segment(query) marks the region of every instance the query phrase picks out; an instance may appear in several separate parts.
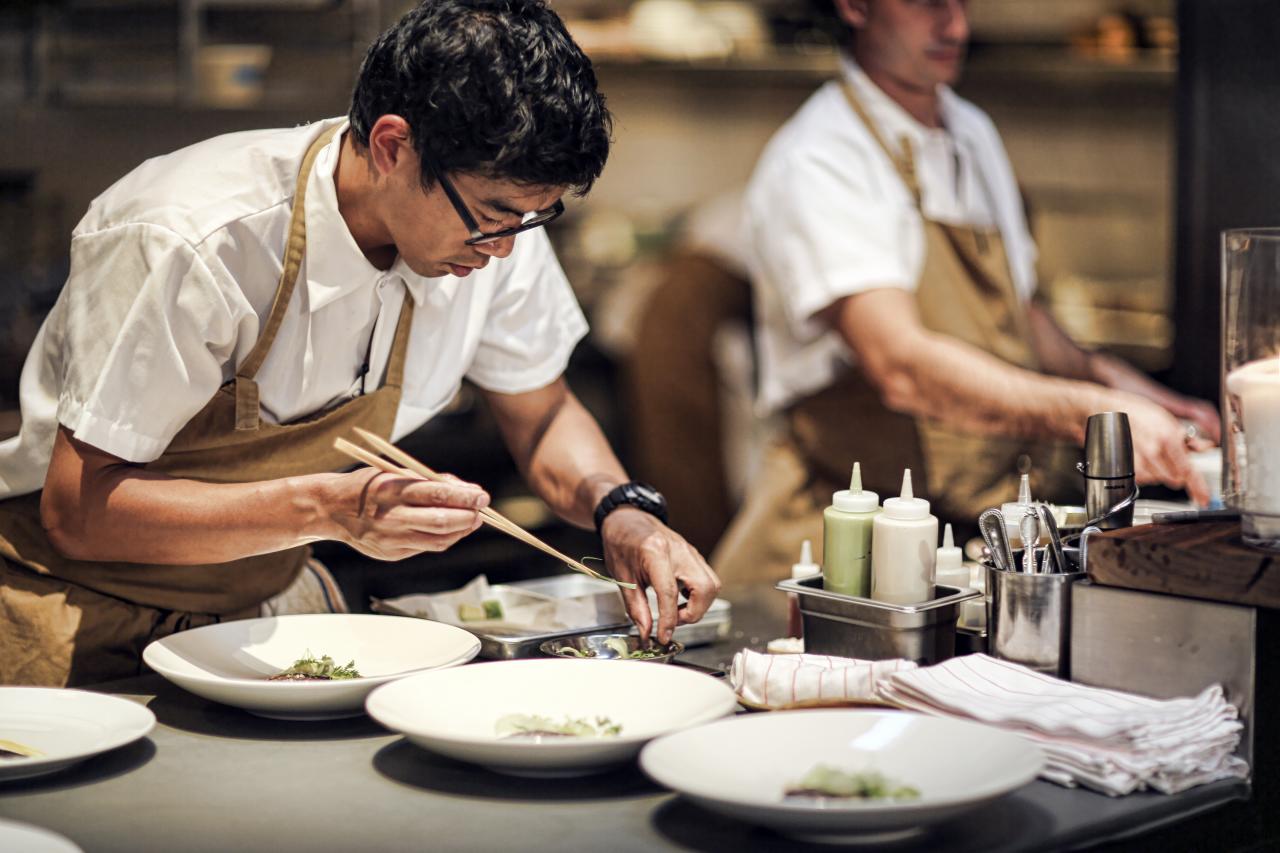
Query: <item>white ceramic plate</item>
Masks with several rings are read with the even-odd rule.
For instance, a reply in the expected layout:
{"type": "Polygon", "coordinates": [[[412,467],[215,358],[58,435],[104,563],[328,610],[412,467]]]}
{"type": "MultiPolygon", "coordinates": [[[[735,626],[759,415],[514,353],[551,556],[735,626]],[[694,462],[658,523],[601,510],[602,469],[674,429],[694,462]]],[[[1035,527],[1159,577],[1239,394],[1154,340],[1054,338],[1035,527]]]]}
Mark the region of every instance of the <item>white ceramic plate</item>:
{"type": "Polygon", "coordinates": [[[831,837],[912,831],[1008,793],[1034,779],[1044,763],[1038,747],[1017,735],[974,723],[895,711],[823,710],[744,715],[666,736],[644,747],[639,763],[650,777],[712,811],[795,835],[832,841],[831,837]],[[821,763],[849,772],[877,770],[896,783],[915,786],[922,794],[913,801],[858,801],[849,803],[784,800],[784,791],[821,763]]]}
{"type": "Polygon", "coordinates": [[[147,707],[128,700],[104,694],[72,689],[28,687],[0,687],[0,740],[9,740],[40,751],[42,756],[0,759],[0,782],[39,775],[59,770],[74,763],[132,742],[147,735],[155,725],[155,716],[147,707]]]}
{"type": "Polygon", "coordinates": [[[733,691],[723,681],[680,667],[639,665],[609,661],[547,659],[495,662],[418,675],[380,688],[368,697],[367,712],[381,724],[407,735],[416,744],[451,757],[516,775],[572,775],[594,772],[631,759],[649,739],[725,716],[737,706],[733,691]],[[537,714],[555,719],[607,717],[623,727],[619,735],[595,738],[557,738],[536,742],[498,738],[494,723],[507,714],[537,714]]]}
{"type": "Polygon", "coordinates": [[[479,652],[480,640],[460,628],[421,619],[369,614],[314,614],[273,617],[225,622],[178,633],[149,644],[142,655],[146,664],[170,681],[199,696],[268,717],[287,719],[327,719],[360,715],[366,696],[377,686],[419,671],[459,665],[472,659],[479,652]],[[290,682],[267,681],[309,652],[317,657],[327,655],[342,665],[352,660],[363,678],[346,680],[290,682]]]}
{"type": "Polygon", "coordinates": [[[82,848],[63,836],[37,826],[10,820],[0,819],[0,850],[28,853],[82,853],[82,848]]]}

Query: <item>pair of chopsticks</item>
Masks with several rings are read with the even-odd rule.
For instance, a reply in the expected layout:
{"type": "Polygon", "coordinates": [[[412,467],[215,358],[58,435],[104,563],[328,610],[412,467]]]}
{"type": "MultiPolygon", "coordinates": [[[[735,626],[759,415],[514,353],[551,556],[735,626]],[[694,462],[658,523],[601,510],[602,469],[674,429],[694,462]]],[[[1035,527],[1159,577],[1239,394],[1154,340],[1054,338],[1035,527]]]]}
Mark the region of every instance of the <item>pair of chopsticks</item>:
{"type": "MultiPolygon", "coordinates": [[[[406,470],[425,479],[438,482],[451,482],[383,438],[356,426],[355,433],[383,456],[376,455],[340,437],[334,441],[334,448],[358,461],[388,473],[403,475],[406,470]],[[388,457],[404,467],[399,467],[381,457],[388,457]]],[[[560,560],[570,567],[591,577],[631,589],[637,588],[634,583],[620,581],[596,571],[547,544],[490,507],[485,507],[479,511],[484,522],[531,546],[560,560]]]]}

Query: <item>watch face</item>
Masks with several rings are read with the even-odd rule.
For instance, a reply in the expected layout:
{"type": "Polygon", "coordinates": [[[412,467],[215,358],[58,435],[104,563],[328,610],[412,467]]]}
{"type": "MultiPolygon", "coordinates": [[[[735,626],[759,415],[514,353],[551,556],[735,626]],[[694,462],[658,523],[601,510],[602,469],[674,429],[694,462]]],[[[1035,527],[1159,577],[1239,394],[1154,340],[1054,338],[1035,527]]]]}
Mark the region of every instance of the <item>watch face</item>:
{"type": "Polygon", "coordinates": [[[662,495],[654,489],[644,484],[636,483],[634,486],[636,492],[641,498],[654,503],[661,503],[663,499],[662,495]]]}

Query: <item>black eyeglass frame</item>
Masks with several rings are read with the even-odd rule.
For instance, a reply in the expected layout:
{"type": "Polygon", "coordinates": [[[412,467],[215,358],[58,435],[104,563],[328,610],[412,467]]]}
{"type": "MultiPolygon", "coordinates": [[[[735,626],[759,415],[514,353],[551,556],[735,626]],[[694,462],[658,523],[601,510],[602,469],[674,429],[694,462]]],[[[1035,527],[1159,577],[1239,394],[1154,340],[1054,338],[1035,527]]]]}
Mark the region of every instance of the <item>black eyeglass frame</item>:
{"type": "Polygon", "coordinates": [[[543,227],[563,214],[565,208],[562,200],[557,199],[551,207],[534,213],[532,217],[516,225],[490,233],[481,231],[476,220],[452,183],[443,171],[437,168],[432,161],[428,159],[426,165],[441,186],[450,202],[471,236],[465,241],[465,245],[474,245],[491,243],[536,228],[543,227]]]}

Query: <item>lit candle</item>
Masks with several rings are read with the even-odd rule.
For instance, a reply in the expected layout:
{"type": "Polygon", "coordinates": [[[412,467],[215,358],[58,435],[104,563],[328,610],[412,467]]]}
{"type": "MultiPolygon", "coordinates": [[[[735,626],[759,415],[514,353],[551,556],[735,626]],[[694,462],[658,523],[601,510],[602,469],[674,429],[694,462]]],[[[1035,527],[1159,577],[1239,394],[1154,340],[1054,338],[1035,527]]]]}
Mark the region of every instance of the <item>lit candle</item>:
{"type": "Polygon", "coordinates": [[[1241,509],[1251,516],[1256,532],[1262,538],[1280,541],[1280,356],[1247,363],[1231,371],[1226,380],[1228,393],[1238,398],[1245,440],[1243,467],[1244,471],[1241,509]]]}

